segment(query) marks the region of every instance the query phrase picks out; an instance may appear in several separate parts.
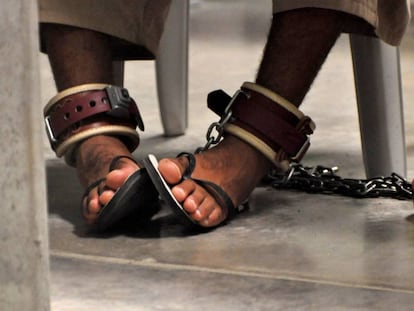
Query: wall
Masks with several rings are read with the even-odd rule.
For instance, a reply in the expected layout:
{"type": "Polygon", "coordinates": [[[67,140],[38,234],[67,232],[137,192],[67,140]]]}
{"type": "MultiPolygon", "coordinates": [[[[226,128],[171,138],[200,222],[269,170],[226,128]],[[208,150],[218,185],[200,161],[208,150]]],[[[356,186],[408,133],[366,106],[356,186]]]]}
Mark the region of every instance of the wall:
{"type": "Polygon", "coordinates": [[[36,1],[28,0],[2,0],[0,7],[0,149],[0,161],[1,165],[0,184],[0,310],[49,310],[48,260],[48,244],[46,220],[45,173],[43,157],[42,126],[39,89],[37,22],[37,12],[36,1]]]}

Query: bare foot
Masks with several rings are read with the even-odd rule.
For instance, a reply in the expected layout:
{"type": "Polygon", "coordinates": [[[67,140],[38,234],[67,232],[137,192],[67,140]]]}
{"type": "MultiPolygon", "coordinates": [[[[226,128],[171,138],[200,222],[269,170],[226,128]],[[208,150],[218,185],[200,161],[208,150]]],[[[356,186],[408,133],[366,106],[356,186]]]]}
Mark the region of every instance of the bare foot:
{"type": "Polygon", "coordinates": [[[116,190],[123,185],[127,178],[137,170],[140,169],[138,165],[129,159],[121,158],[116,162],[115,169],[109,172],[110,164],[115,157],[121,155],[132,156],[123,143],[116,138],[107,136],[95,136],[82,143],[78,150],[77,157],[77,171],[80,182],[85,188],[94,182],[100,179],[105,178],[98,186],[92,189],[82,202],[82,214],[88,224],[94,224],[102,207],[106,205],[112,198],[116,190]]]}
{"type": "MultiPolygon", "coordinates": [[[[213,148],[196,155],[196,167],[192,175],[193,178],[206,180],[214,183],[221,187],[229,196],[236,207],[245,201],[263,177],[271,167],[271,163],[260,153],[249,145],[235,137],[228,135],[220,144],[213,148]]],[[[183,174],[188,165],[188,161],[186,157],[182,157],[174,159],[160,159],[158,169],[168,184],[173,185],[172,192],[174,196],[192,218],[202,226],[207,227],[216,226],[225,220],[227,216],[225,211],[205,189],[192,180],[185,180],[181,181],[183,174]]]]}

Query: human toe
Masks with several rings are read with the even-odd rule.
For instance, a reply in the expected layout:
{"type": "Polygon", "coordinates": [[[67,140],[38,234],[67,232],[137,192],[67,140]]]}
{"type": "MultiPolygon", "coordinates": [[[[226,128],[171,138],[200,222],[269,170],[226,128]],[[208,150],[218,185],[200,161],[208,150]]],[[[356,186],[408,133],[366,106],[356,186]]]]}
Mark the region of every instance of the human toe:
{"type": "Polygon", "coordinates": [[[83,203],[83,209],[82,214],[87,223],[91,224],[95,222],[98,216],[101,206],[99,202],[99,199],[96,192],[96,195],[94,196],[85,197],[82,203],[83,203]]]}
{"type": "Polygon", "coordinates": [[[105,188],[107,189],[111,189],[114,191],[120,187],[124,184],[128,177],[136,171],[136,169],[128,168],[124,168],[126,169],[117,169],[112,171],[107,174],[105,182],[105,188]]]}
{"type": "Polygon", "coordinates": [[[193,181],[189,180],[184,180],[184,181],[178,184],[172,188],[172,192],[177,201],[182,202],[184,202],[190,195],[194,193],[196,189],[196,185],[193,181]]]}
{"type": "MultiPolygon", "coordinates": [[[[204,222],[214,210],[216,205],[214,199],[213,199],[209,196],[204,196],[202,200],[193,213],[191,214],[194,220],[200,223],[204,222]]],[[[185,203],[184,206],[185,208],[185,203]]]]}
{"type": "Polygon", "coordinates": [[[171,184],[175,184],[179,183],[182,178],[182,176],[184,171],[184,167],[181,158],[176,158],[178,159],[161,159],[158,164],[158,168],[162,176],[163,176],[167,183],[171,184]]]}
{"type": "Polygon", "coordinates": [[[211,227],[216,226],[223,222],[225,219],[225,217],[223,212],[221,209],[215,208],[208,216],[199,222],[200,224],[201,225],[205,227],[211,227]]]}
{"type": "MultiPolygon", "coordinates": [[[[183,203],[183,207],[187,212],[191,214],[196,212],[199,209],[198,214],[200,214],[201,217],[200,211],[199,208],[205,204],[206,197],[206,193],[203,191],[192,191],[185,199],[183,203]]],[[[204,207],[200,209],[202,210],[206,209],[204,207]]]]}

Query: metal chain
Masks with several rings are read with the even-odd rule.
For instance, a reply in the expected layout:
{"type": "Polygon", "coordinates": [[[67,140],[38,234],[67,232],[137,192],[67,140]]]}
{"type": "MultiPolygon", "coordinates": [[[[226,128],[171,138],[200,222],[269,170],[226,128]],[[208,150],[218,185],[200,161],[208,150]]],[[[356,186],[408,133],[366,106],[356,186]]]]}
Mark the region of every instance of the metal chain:
{"type": "Polygon", "coordinates": [[[199,153],[207,150],[214,145],[218,144],[223,136],[224,131],[224,127],[227,122],[229,122],[232,116],[232,112],[231,108],[235,99],[236,99],[240,92],[246,96],[250,96],[242,90],[238,90],[232,98],[228,105],[226,107],[223,114],[218,122],[213,122],[209,127],[206,134],[206,139],[207,141],[205,145],[196,149],[195,153],[199,153]]]}
{"type": "Polygon", "coordinates": [[[278,189],[294,189],[311,193],[336,194],[358,198],[389,197],[402,200],[413,200],[413,192],[412,185],[400,175],[393,173],[388,177],[379,177],[368,179],[354,179],[342,178],[334,173],[338,171],[337,167],[328,168],[323,166],[309,167],[305,167],[300,164],[291,164],[288,170],[284,173],[271,173],[265,178],[264,183],[278,189]]]}
{"type": "MultiPolygon", "coordinates": [[[[199,153],[207,150],[213,145],[214,145],[218,144],[223,136],[224,128],[224,126],[227,121],[228,120],[223,120],[223,116],[218,122],[213,122],[209,127],[206,134],[206,139],[207,141],[205,145],[196,149],[195,153],[199,153]],[[213,133],[215,132],[216,134],[213,133]]],[[[231,114],[231,110],[228,117],[230,120],[231,114]]]]}

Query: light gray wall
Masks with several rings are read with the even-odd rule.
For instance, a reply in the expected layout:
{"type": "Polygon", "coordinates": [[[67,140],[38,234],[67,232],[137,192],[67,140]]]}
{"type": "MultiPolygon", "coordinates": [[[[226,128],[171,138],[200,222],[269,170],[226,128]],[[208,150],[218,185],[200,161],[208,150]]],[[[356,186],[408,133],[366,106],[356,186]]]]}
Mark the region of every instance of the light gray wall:
{"type": "Polygon", "coordinates": [[[46,218],[45,173],[43,154],[41,111],[39,89],[37,22],[37,13],[36,0],[1,0],[0,11],[0,159],[1,166],[0,184],[0,310],[14,311],[41,310],[49,310],[48,265],[48,244],[46,218]]]}

